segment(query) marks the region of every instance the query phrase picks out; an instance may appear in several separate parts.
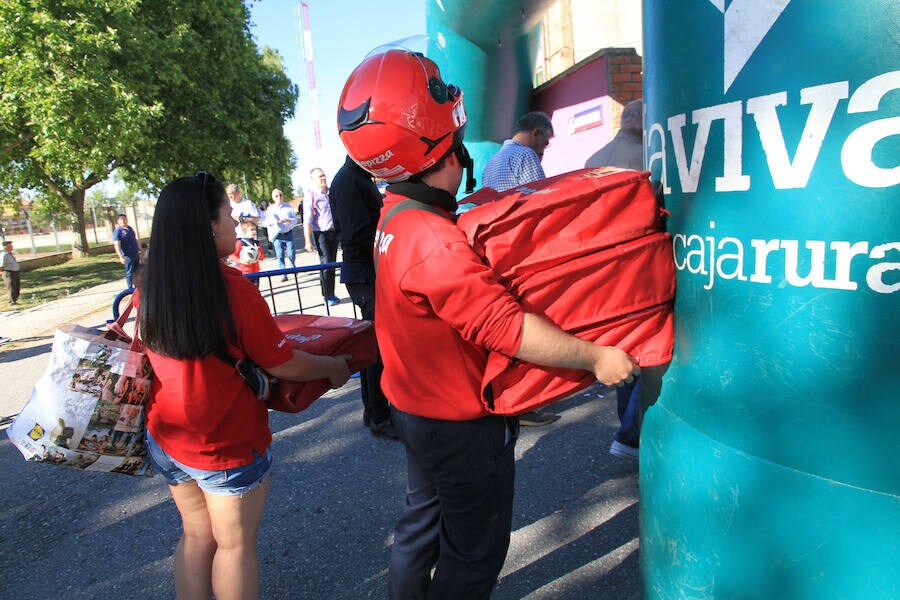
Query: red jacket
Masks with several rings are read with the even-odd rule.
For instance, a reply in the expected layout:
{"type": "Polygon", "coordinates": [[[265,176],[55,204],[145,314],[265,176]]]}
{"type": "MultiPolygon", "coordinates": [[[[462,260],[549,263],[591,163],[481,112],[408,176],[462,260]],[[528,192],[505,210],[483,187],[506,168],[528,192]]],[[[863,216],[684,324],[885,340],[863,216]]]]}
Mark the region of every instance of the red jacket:
{"type": "MultiPolygon", "coordinates": [[[[523,310],[471,249],[464,235],[451,220],[425,211],[411,210],[395,214],[383,230],[380,222],[376,248],[378,270],[376,278],[376,332],[384,366],[382,388],[391,403],[400,410],[423,417],[455,421],[479,418],[487,415],[481,400],[481,384],[485,370],[488,350],[512,356],[521,344],[523,310]]],[[[404,197],[389,193],[385,199],[381,217],[404,197]]]]}

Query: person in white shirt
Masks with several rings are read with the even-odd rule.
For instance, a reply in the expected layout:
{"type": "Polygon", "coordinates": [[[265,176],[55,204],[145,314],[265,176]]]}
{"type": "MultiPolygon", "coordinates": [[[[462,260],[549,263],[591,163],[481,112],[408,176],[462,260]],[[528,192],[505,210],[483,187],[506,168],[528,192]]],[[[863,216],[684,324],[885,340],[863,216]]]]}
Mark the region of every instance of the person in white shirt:
{"type": "Polygon", "coordinates": [[[260,215],[259,211],[253,202],[246,198],[242,198],[242,193],[240,188],[237,184],[231,183],[226,188],[226,193],[231,205],[231,216],[238,224],[235,229],[236,233],[240,238],[243,234],[240,224],[243,222],[251,222],[258,225],[260,221],[260,215]]]}
{"type": "MultiPolygon", "coordinates": [[[[297,223],[297,215],[286,199],[282,191],[276,188],[271,193],[273,204],[266,210],[266,225],[278,224],[280,232],[273,242],[276,255],[280,269],[286,269],[288,261],[291,267],[295,267],[294,227],[297,223]]],[[[280,281],[287,281],[287,276],[283,275],[280,281]]]]}

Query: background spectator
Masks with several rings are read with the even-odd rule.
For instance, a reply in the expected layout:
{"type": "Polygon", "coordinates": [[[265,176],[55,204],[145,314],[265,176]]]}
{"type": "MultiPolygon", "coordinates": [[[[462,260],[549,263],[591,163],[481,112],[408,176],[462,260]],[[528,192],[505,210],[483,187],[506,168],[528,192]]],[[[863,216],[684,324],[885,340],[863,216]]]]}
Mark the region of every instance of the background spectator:
{"type": "Polygon", "coordinates": [[[9,300],[12,305],[16,305],[20,294],[21,283],[20,276],[20,266],[13,253],[13,242],[10,240],[5,240],[2,245],[4,249],[0,253],[0,269],[7,291],[9,300]]]}
{"type": "Polygon", "coordinates": [[[134,230],[128,225],[128,221],[126,215],[120,213],[117,217],[117,227],[113,233],[113,245],[120,261],[125,267],[126,286],[129,288],[134,288],[134,276],[141,265],[140,248],[134,230]]]}

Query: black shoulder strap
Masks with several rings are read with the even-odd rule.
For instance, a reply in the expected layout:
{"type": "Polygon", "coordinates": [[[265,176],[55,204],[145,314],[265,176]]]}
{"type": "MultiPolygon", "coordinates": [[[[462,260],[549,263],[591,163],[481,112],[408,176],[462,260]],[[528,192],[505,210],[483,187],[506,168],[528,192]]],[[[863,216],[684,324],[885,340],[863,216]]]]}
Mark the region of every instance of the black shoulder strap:
{"type": "Polygon", "coordinates": [[[225,350],[219,348],[212,352],[211,354],[224,363],[236,369],[238,368],[238,360],[225,350]]]}
{"type": "MultiPolygon", "coordinates": [[[[389,210],[385,215],[380,224],[379,233],[383,232],[387,224],[396,214],[409,210],[420,210],[429,212],[443,217],[453,222],[453,218],[445,211],[434,206],[412,199],[406,199],[398,203],[389,210]]],[[[376,273],[377,272],[379,257],[378,243],[376,243],[374,261],[376,273]]],[[[379,240],[380,236],[375,239],[379,240]]]]}

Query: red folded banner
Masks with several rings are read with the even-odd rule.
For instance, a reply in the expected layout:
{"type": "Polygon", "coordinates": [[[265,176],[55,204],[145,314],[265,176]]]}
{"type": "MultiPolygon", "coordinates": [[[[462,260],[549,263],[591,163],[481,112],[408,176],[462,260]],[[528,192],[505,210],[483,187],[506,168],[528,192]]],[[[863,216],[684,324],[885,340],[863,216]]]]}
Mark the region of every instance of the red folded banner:
{"type": "MultiPolygon", "coordinates": [[[[510,287],[526,311],[541,314],[568,331],[579,330],[597,323],[631,314],[673,300],[675,290],[675,274],[671,236],[666,233],[658,232],[573,259],[552,269],[521,277],[510,287]]],[[[634,356],[646,364],[644,357],[634,356]]]]}
{"type": "Polygon", "coordinates": [[[597,249],[607,248],[661,230],[659,212],[654,193],[646,172],[605,167],[598,169],[584,169],[536,181],[502,193],[486,188],[466,198],[465,203],[483,204],[461,215],[456,224],[466,235],[472,248],[482,256],[498,275],[511,279],[523,274],[552,268],[597,249]]]}
{"type": "MultiPolygon", "coordinates": [[[[615,346],[635,357],[642,366],[660,365],[671,360],[674,341],[673,308],[675,277],[671,237],[662,231],[661,213],[646,172],[609,168],[578,170],[530,183],[500,194],[487,188],[465,199],[479,206],[459,216],[458,223],[474,249],[528,312],[543,315],[567,332],[600,345],[615,346]]],[[[483,403],[488,411],[504,415],[517,414],[538,408],[593,384],[593,374],[583,371],[543,367],[490,352],[483,382],[483,403]]]]}
{"type": "MultiPolygon", "coordinates": [[[[547,405],[588,387],[596,381],[592,373],[580,370],[546,367],[513,359],[498,353],[490,353],[483,381],[483,403],[488,412],[504,415],[521,414],[547,405]]],[[[597,324],[581,331],[568,331],[577,337],[600,345],[617,347],[633,356],[640,357],[644,366],[661,365],[672,359],[672,337],[674,330],[672,303],[668,302],[644,311],[597,324]]]]}
{"type": "MultiPolygon", "coordinates": [[[[377,356],[377,348],[374,325],[371,321],[340,317],[311,315],[279,315],[274,317],[277,324],[293,348],[310,354],[334,356],[347,353],[352,356],[348,363],[351,372],[358,371],[375,363],[377,356]]],[[[326,378],[312,381],[298,382],[279,380],[274,388],[269,404],[270,409],[286,412],[295,413],[305,409],[332,387],[326,378]]]]}

